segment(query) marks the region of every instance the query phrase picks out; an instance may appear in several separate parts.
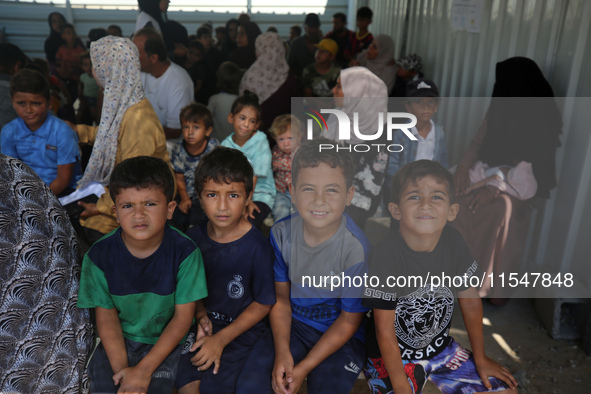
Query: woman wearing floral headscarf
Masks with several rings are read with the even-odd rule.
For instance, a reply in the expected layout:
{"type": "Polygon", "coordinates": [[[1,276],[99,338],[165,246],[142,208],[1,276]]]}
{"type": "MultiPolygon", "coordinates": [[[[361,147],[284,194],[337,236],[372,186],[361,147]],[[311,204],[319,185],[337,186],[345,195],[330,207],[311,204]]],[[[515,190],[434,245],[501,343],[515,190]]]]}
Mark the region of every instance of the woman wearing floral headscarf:
{"type": "Polygon", "coordinates": [[[261,107],[261,130],[267,130],[277,116],[291,112],[291,102],[290,98],[298,96],[296,79],[290,72],[285,56],[285,46],[277,33],[267,32],[257,37],[255,45],[256,49],[256,60],[243,76],[239,90],[240,96],[247,90],[253,92],[258,96],[261,107]]]}
{"type": "MultiPolygon", "coordinates": [[[[93,65],[93,73],[98,84],[104,88],[104,99],[99,127],[80,125],[75,126],[80,142],[93,144],[93,150],[89,162],[79,185],[81,189],[93,181],[107,186],[113,168],[125,159],[142,155],[157,157],[169,162],[169,156],[166,149],[166,137],[154,109],[146,98],[140,78],[140,66],[138,49],[129,39],[109,36],[91,44],[91,58],[93,65]]],[[[78,202],[84,209],[80,216],[82,225],[89,241],[96,240],[99,234],[105,234],[117,227],[116,218],[111,209],[114,204],[106,190],[95,205],[78,202]]]]}
{"type": "MultiPolygon", "coordinates": [[[[336,115],[330,115],[327,121],[327,126],[320,135],[338,142],[341,145],[376,144],[382,143],[386,134],[383,129],[382,136],[378,140],[366,141],[356,135],[354,130],[358,129],[361,134],[369,135],[377,133],[379,127],[380,113],[385,114],[387,110],[388,91],[385,83],[373,73],[364,67],[350,67],[342,71],[333,92],[336,107],[349,116],[351,136],[347,141],[339,140],[339,123],[336,115]]],[[[364,229],[366,220],[375,213],[379,204],[381,190],[385,177],[388,154],[385,149],[364,151],[365,150],[356,151],[352,150],[351,156],[355,165],[355,173],[354,178],[355,194],[351,204],[345,210],[360,228],[364,229]]],[[[382,114],[382,121],[386,123],[386,117],[382,114]]]]}

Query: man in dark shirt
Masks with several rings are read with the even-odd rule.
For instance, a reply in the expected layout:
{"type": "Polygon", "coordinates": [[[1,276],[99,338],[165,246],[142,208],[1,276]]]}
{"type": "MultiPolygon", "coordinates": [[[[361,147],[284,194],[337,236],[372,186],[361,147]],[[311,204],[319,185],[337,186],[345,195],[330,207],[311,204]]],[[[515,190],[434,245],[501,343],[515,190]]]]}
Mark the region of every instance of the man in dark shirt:
{"type": "Polygon", "coordinates": [[[338,45],[338,51],[334,62],[342,68],[346,68],[348,65],[348,61],[344,53],[350,41],[352,40],[353,32],[346,28],[347,22],[347,16],[343,13],[340,12],[333,15],[333,30],[328,33],[324,38],[329,38],[335,41],[338,45]]]}
{"type": "Polygon", "coordinates": [[[318,15],[314,13],[311,13],[306,16],[304,24],[305,35],[295,39],[292,44],[288,59],[288,63],[292,72],[298,77],[301,77],[303,69],[308,65],[314,63],[315,59],[316,44],[318,44],[322,35],[320,29],[321,24],[318,15]]]}

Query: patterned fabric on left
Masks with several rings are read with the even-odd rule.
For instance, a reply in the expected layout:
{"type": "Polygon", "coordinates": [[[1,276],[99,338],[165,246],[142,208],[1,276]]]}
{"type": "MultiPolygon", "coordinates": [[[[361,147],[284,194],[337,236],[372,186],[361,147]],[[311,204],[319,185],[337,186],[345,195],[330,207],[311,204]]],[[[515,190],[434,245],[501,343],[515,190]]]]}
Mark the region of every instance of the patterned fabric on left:
{"type": "Polygon", "coordinates": [[[0,154],[0,393],[72,393],[88,392],[88,379],[84,373],[86,361],[92,342],[92,331],[88,311],[76,308],[80,271],[80,253],[75,233],[63,208],[43,181],[27,166],[20,161],[0,154]]]}

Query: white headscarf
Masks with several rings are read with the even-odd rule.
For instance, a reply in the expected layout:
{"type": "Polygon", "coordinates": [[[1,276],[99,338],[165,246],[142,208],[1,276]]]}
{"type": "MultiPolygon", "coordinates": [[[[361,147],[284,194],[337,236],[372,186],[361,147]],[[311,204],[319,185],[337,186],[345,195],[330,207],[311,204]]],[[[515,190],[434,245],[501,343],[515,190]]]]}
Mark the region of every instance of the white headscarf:
{"type": "MultiPolygon", "coordinates": [[[[383,113],[383,120],[385,123],[386,119],[388,93],[387,88],[383,81],[365,67],[353,67],[342,70],[340,75],[342,88],[344,94],[343,107],[339,109],[348,115],[351,123],[351,139],[348,141],[343,141],[350,144],[365,143],[365,141],[358,139],[354,133],[354,117],[353,113],[357,112],[359,116],[358,124],[360,132],[365,132],[368,134],[373,134],[378,131],[379,121],[379,113],[383,113]]],[[[333,140],[338,140],[338,120],[335,115],[330,115],[327,121],[328,130],[324,129],[320,135],[333,140]]]]}
{"type": "Polygon", "coordinates": [[[257,95],[261,104],[265,101],[280,88],[287,79],[289,71],[289,67],[285,58],[285,47],[283,42],[278,34],[273,32],[267,32],[260,35],[256,38],[255,44],[257,59],[245,73],[242,79],[239,90],[241,96],[245,90],[249,90],[257,95]]]}
{"type": "Polygon", "coordinates": [[[91,182],[98,182],[107,185],[115,163],[118,146],[118,138],[122,119],[127,109],[143,100],[145,96],[140,77],[139,51],[130,39],[111,36],[107,36],[91,44],[91,58],[98,84],[104,87],[104,96],[100,122],[90,159],[84,174],[79,183],[80,188],[91,182]]]}
{"type": "Polygon", "coordinates": [[[357,55],[357,59],[361,65],[367,68],[384,81],[387,86],[389,93],[394,86],[397,68],[394,61],[394,40],[388,35],[381,34],[374,38],[374,43],[377,49],[378,53],[377,57],[372,60],[367,59],[367,49],[366,49],[357,55]]]}

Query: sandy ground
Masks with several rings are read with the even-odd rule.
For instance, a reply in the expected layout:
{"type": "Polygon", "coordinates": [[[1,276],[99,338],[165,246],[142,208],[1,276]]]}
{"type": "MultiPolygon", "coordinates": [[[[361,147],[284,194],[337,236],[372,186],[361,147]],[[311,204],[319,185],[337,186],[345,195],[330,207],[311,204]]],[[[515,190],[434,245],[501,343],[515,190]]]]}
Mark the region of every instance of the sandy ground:
{"type": "MultiPolygon", "coordinates": [[[[548,334],[534,311],[532,300],[526,299],[513,299],[504,307],[499,308],[484,302],[484,337],[487,354],[498,362],[507,366],[518,380],[520,393],[536,394],[591,393],[591,357],[581,350],[577,341],[554,340],[548,334]]],[[[459,309],[457,306],[452,323],[451,335],[463,346],[469,347],[469,342],[459,309]]],[[[364,380],[360,378],[351,393],[358,394],[366,394],[370,392],[364,380]]],[[[440,393],[434,385],[428,382],[424,394],[440,393]]],[[[307,392],[303,389],[298,393],[302,394],[307,392]]]]}

